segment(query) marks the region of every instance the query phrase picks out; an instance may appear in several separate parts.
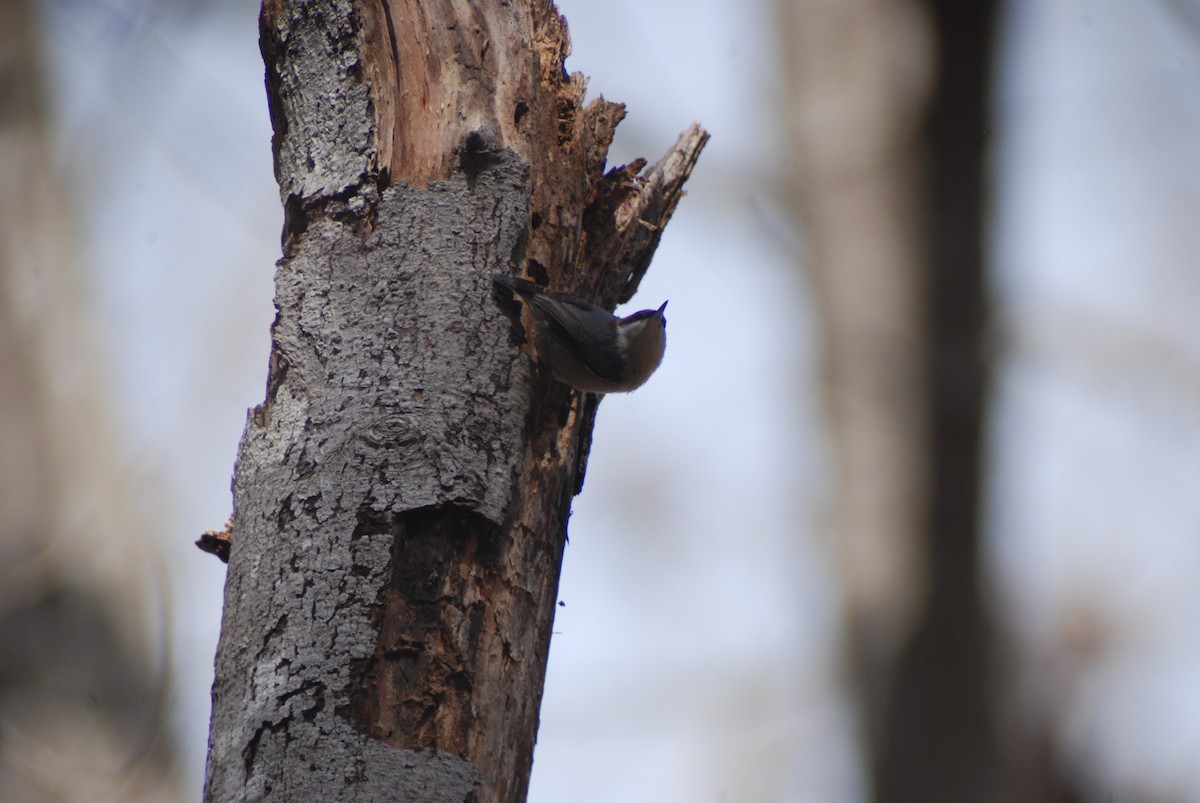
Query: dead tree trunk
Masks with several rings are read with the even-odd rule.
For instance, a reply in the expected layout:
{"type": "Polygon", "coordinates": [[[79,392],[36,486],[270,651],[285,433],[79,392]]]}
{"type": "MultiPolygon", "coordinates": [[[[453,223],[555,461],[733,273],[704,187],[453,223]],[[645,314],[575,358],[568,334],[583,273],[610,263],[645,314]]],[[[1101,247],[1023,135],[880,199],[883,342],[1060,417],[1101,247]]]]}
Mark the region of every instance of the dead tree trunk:
{"type": "Polygon", "coordinates": [[[597,401],[538,376],[490,294],[493,272],[521,272],[611,305],[632,296],[707,136],[694,126],[659,164],[639,176],[643,162],[603,174],[605,154],[624,107],[599,99],[584,106],[584,79],[562,69],[569,45],[565,24],[550,3],[533,0],[480,5],[406,0],[266,0],[260,17],[277,176],[286,213],[266,400],[250,412],[235,471],[233,535],[214,691],[205,799],[520,801],[527,788],[570,500],[581,484],[597,401]]]}

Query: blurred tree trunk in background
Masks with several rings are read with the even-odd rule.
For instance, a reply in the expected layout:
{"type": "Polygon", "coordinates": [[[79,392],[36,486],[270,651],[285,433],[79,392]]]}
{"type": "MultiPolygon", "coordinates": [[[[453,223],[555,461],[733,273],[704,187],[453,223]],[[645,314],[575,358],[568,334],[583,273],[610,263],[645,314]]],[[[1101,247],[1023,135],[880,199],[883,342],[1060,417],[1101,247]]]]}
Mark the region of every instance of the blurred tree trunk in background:
{"type": "Polygon", "coordinates": [[[995,17],[993,4],[934,0],[926,4],[870,0],[834,4],[803,1],[781,3],[793,161],[791,196],[803,221],[808,263],[823,317],[826,396],[837,482],[833,526],[843,574],[850,655],[875,800],[886,801],[1065,800],[1052,764],[1041,751],[1002,751],[995,666],[999,646],[984,601],[980,510],[987,375],[983,338],[987,316],[984,279],[987,152],[995,17]]]}
{"type": "Polygon", "coordinates": [[[603,175],[606,152],[624,107],[598,99],[584,106],[584,79],[566,74],[567,28],[550,3],[534,0],[474,6],[445,2],[276,0],[263,5],[260,27],[273,127],[276,174],[286,214],[266,398],[248,417],[236,467],[232,546],[217,664],[206,785],[206,799],[521,801],[527,790],[571,497],[581,485],[597,399],[538,378],[520,347],[520,330],[493,294],[492,274],[517,270],[611,306],[635,291],[707,135],[694,126],[659,164],[636,178],[641,163],[603,175]]]}
{"type": "Polygon", "coordinates": [[[7,0],[0,4],[0,332],[0,801],[168,801],[180,799],[164,705],[167,695],[163,600],[151,592],[161,590],[162,570],[148,536],[154,525],[137,498],[138,483],[113,468],[119,462],[104,401],[107,394],[74,252],[73,190],[56,175],[45,114],[34,2],[7,0]],[[164,640],[155,646],[147,637],[148,624],[164,640]]]}
{"type": "Polygon", "coordinates": [[[858,0],[836,3],[785,0],[780,5],[791,165],[789,196],[802,222],[808,272],[814,287],[823,330],[823,385],[830,430],[835,492],[832,527],[839,556],[853,670],[872,742],[877,740],[894,657],[913,625],[927,562],[920,544],[928,462],[921,367],[925,358],[921,312],[919,222],[914,201],[918,179],[916,134],[929,82],[925,20],[917,7],[885,0],[858,0]]]}
{"type": "Polygon", "coordinates": [[[927,475],[926,498],[920,521],[928,562],[925,596],[912,637],[902,648],[885,705],[873,777],[879,801],[1002,800],[997,719],[999,703],[993,692],[994,627],[984,605],[983,567],[980,559],[982,442],[987,375],[983,339],[986,320],[984,217],[987,207],[985,183],[993,50],[993,4],[934,0],[928,4],[934,40],[935,75],[916,153],[920,185],[914,201],[920,210],[924,258],[918,262],[923,301],[920,317],[925,330],[924,362],[918,375],[925,384],[927,475]]]}

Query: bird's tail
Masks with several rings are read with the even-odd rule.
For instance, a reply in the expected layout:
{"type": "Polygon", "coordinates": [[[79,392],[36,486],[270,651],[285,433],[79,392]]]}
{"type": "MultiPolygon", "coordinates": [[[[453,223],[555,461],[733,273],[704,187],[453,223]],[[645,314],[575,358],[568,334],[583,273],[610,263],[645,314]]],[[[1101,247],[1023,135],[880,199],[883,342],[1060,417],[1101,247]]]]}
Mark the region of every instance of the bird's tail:
{"type": "Polygon", "coordinates": [[[547,289],[528,280],[510,276],[506,274],[494,274],[493,279],[494,283],[504,287],[523,296],[531,296],[541,294],[547,289]]]}

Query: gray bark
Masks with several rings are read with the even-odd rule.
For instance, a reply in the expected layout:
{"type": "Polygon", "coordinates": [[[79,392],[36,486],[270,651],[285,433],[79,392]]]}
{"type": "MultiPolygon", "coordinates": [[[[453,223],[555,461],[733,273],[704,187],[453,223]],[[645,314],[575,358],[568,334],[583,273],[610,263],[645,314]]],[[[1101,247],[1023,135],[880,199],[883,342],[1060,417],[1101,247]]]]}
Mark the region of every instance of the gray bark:
{"type": "Polygon", "coordinates": [[[235,473],[232,542],[214,689],[206,800],[523,800],[527,789],[570,499],[580,486],[596,401],[541,377],[520,347],[520,329],[491,298],[491,274],[523,270],[610,305],[634,291],[706,136],[695,126],[657,167],[635,180],[640,164],[603,176],[604,155],[622,108],[601,100],[583,106],[583,78],[561,70],[568,45],[565,26],[549,4],[528,2],[461,10],[451,3],[363,2],[316,3],[284,0],[264,4],[261,27],[281,196],[287,212],[266,400],[249,414],[235,473]]]}

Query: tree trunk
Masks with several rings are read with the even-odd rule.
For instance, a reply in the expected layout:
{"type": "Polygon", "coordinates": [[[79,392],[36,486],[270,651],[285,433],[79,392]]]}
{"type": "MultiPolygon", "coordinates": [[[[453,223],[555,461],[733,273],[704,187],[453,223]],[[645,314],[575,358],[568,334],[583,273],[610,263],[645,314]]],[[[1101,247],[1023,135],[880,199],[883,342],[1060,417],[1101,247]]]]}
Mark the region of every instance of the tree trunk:
{"type": "Polygon", "coordinates": [[[637,177],[644,161],[603,175],[605,153],[624,108],[601,99],[583,105],[585,80],[562,69],[569,45],[565,23],[549,3],[530,1],[479,5],[407,0],[267,0],[260,19],[278,179],[286,214],[266,400],[249,414],[235,472],[232,540],[215,684],[205,799],[517,801],[527,790],[570,500],[580,488],[597,401],[538,375],[521,347],[520,330],[491,297],[492,273],[522,272],[611,306],[633,294],[707,136],[694,125],[659,164],[637,177]]]}
{"type": "Polygon", "coordinates": [[[987,383],[983,337],[986,319],[984,222],[988,205],[986,185],[994,26],[994,4],[930,0],[929,7],[936,36],[939,68],[923,132],[924,237],[928,252],[923,280],[928,331],[927,361],[923,375],[928,403],[929,489],[925,524],[929,558],[928,595],[916,631],[900,656],[874,776],[879,801],[973,800],[982,802],[1003,800],[992,664],[995,643],[991,619],[985,608],[981,540],[982,439],[987,383]]]}
{"type": "Polygon", "coordinates": [[[920,273],[922,250],[915,200],[919,186],[917,129],[931,80],[922,67],[927,44],[921,10],[892,0],[780,0],[790,152],[789,195],[803,224],[807,261],[822,325],[822,380],[834,479],[831,524],[847,622],[847,650],[869,751],[882,735],[888,689],[897,654],[914,625],[926,563],[921,530],[927,490],[925,391],[920,374],[927,346],[920,312],[923,289],[920,273]]]}
{"type": "Polygon", "coordinates": [[[933,0],[920,4],[874,0],[839,3],[788,3],[784,13],[792,49],[789,75],[795,80],[793,127],[799,146],[797,187],[824,317],[828,398],[838,473],[837,533],[845,558],[850,649],[863,716],[872,783],[877,801],[1008,800],[1002,789],[1033,793],[1037,779],[1007,764],[1000,754],[992,660],[997,646],[984,600],[980,498],[987,375],[983,338],[986,317],[984,232],[994,4],[933,0]],[[936,75],[925,75],[927,51],[933,51],[936,75]]]}
{"type": "Polygon", "coordinates": [[[31,0],[4,0],[0,5],[0,349],[0,800],[31,803],[109,800],[162,803],[181,799],[176,750],[167,716],[167,686],[163,634],[146,626],[167,616],[163,595],[154,593],[162,571],[162,557],[153,538],[161,523],[145,502],[150,497],[128,460],[108,405],[111,377],[106,373],[81,266],[74,204],[87,181],[56,162],[46,112],[39,5],[31,0]]]}

